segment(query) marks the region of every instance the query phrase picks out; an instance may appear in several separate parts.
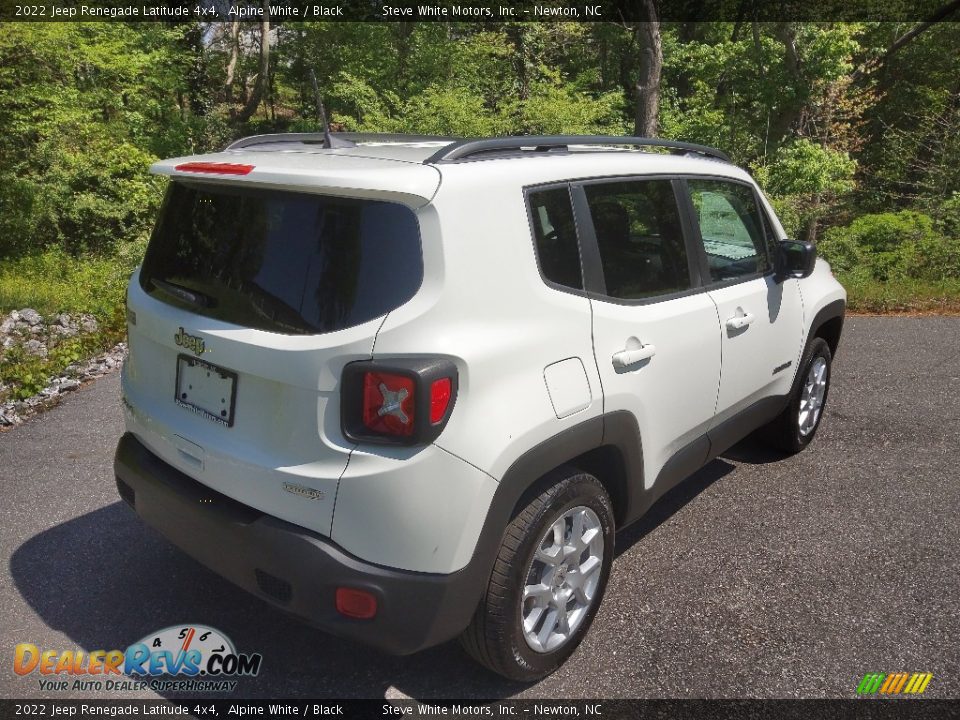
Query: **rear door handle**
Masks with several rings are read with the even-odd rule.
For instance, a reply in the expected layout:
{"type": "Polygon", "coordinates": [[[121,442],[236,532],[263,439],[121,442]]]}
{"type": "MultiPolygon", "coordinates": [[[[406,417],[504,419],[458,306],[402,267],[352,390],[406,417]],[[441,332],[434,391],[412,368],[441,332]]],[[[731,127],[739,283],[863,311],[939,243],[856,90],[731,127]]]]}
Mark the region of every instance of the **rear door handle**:
{"type": "Polygon", "coordinates": [[[653,344],[648,344],[636,349],[625,350],[615,353],[612,357],[613,365],[618,368],[625,368],[655,356],[656,349],[653,344]]]}
{"type": "Polygon", "coordinates": [[[755,317],[752,313],[746,312],[746,313],[729,318],[726,322],[726,326],[731,329],[741,329],[747,327],[754,321],[755,317]]]}

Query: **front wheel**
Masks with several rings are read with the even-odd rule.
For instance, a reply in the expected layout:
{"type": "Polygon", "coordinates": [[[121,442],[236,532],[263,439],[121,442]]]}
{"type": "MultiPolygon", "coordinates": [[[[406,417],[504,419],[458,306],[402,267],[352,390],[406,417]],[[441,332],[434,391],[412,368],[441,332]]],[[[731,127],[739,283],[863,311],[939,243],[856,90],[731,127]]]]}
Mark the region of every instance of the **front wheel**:
{"type": "Polygon", "coordinates": [[[561,665],[574,651],[585,635],[601,602],[612,563],[614,540],[613,512],[607,492],[595,477],[572,468],[561,468],[549,479],[554,481],[543,493],[529,503],[507,527],[486,592],[470,625],[461,638],[462,645],[472,657],[495,672],[514,680],[534,680],[545,676],[561,665]]]}
{"type": "Polygon", "coordinates": [[[818,429],[826,404],[831,376],[832,355],[829,346],[823,338],[815,338],[806,352],[801,365],[798,385],[794,390],[785,411],[766,427],[765,435],[770,444],[784,451],[794,453],[801,451],[812,441],[818,429]]]}

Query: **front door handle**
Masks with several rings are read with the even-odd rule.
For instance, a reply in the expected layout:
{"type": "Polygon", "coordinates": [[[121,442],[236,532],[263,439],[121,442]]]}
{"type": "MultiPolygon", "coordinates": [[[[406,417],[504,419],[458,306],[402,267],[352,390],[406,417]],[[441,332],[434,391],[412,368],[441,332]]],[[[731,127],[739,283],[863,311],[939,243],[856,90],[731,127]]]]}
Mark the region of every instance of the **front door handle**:
{"type": "Polygon", "coordinates": [[[726,322],[726,326],[731,329],[742,329],[750,325],[754,321],[755,317],[752,313],[747,312],[745,313],[736,315],[730,318],[726,322]]]}
{"type": "Polygon", "coordinates": [[[615,353],[612,357],[613,365],[617,368],[625,368],[655,356],[656,349],[653,344],[648,344],[636,349],[628,349],[615,353]]]}

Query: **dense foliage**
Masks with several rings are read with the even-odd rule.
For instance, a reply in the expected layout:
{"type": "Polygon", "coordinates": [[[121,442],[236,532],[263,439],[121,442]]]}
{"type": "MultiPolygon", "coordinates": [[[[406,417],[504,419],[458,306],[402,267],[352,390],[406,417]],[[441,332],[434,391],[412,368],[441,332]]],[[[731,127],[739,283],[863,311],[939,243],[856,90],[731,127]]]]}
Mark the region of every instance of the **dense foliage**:
{"type": "MultiPolygon", "coordinates": [[[[641,37],[637,25],[554,23],[431,23],[199,24],[7,24],[0,33],[0,204],[0,261],[55,248],[76,257],[107,254],[147,233],[163,184],[145,171],[154,158],[216,149],[235,137],[262,131],[318,128],[309,71],[314,70],[335,127],[351,130],[477,135],[516,133],[631,133],[641,37]]],[[[753,170],[779,209],[791,235],[823,240],[822,251],[844,272],[862,272],[876,279],[956,277],[960,170],[960,23],[937,23],[898,47],[896,43],[911,27],[886,23],[714,23],[663,24],[659,117],[660,135],[719,146],[753,170]]]]}

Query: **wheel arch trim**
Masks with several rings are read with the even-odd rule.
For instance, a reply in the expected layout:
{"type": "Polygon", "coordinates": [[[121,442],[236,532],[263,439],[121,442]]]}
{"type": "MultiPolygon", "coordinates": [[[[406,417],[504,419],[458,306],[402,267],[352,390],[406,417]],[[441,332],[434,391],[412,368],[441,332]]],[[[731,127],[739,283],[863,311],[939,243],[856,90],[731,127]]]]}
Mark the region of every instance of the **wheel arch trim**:
{"type": "MultiPolygon", "coordinates": [[[[831,348],[834,352],[838,346],[845,317],[846,303],[845,299],[838,299],[827,304],[818,310],[811,321],[805,342],[799,357],[801,361],[805,358],[811,345],[816,338],[820,337],[819,332],[828,322],[840,320],[836,335],[836,342],[831,348]]],[[[789,396],[793,396],[802,380],[802,370],[800,366],[803,362],[798,362],[789,396]]]]}
{"type": "MultiPolygon", "coordinates": [[[[500,480],[491,502],[469,566],[475,580],[475,598],[479,602],[507,527],[524,500],[531,499],[542,491],[541,483],[551,471],[588,453],[604,448],[611,448],[619,453],[623,466],[623,487],[611,493],[623,492],[620,498],[611,497],[618,523],[621,517],[630,518],[634,507],[642,493],[643,483],[642,447],[636,419],[628,411],[616,411],[595,417],[565,429],[526,451],[512,463],[500,480]],[[618,501],[623,503],[622,508],[617,510],[618,501]]],[[[606,486],[610,479],[597,477],[606,486]]]]}

